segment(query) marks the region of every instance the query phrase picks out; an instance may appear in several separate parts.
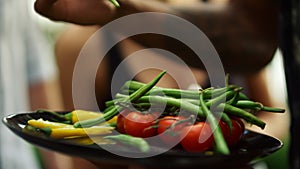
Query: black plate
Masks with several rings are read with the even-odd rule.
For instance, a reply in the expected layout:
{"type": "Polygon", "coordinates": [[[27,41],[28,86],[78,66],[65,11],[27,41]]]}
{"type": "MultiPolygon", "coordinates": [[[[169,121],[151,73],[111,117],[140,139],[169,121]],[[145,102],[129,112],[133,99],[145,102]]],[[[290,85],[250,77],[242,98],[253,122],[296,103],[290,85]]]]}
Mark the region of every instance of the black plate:
{"type": "MultiPolygon", "coordinates": [[[[24,128],[26,125],[28,120],[41,118],[46,119],[51,119],[51,115],[40,113],[29,112],[31,113],[24,113],[11,115],[3,118],[3,121],[7,127],[20,137],[29,142],[35,145],[73,156],[78,156],[94,162],[111,162],[115,164],[125,165],[130,164],[159,168],[236,168],[245,165],[255,160],[269,155],[281,148],[283,144],[280,140],[272,137],[251,131],[246,130],[242,139],[238,145],[231,149],[231,155],[206,154],[202,153],[188,153],[178,148],[172,149],[162,154],[145,158],[130,158],[118,156],[103,149],[99,146],[87,146],[61,140],[55,140],[43,135],[32,132],[25,132],[24,128]]],[[[121,151],[126,151],[126,149],[118,148],[121,151]]],[[[67,112],[59,112],[63,114],[67,112]]]]}

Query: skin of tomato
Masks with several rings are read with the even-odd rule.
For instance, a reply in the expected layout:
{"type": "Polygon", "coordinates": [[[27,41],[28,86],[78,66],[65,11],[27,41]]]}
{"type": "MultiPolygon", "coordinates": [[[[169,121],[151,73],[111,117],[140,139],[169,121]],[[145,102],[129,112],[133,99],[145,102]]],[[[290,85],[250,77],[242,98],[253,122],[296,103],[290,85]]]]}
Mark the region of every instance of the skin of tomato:
{"type": "Polygon", "coordinates": [[[225,122],[221,121],[220,120],[219,125],[222,131],[224,137],[226,141],[228,146],[231,147],[235,146],[238,143],[242,136],[245,128],[244,124],[240,118],[232,117],[231,118],[232,125],[232,129],[230,132],[230,129],[228,125],[225,122]]]}
{"type": "Polygon", "coordinates": [[[240,140],[241,139],[244,132],[245,127],[242,121],[238,118],[231,118],[232,124],[232,130],[229,134],[229,137],[225,138],[226,141],[229,147],[235,146],[240,140]]]}
{"type": "Polygon", "coordinates": [[[124,122],[125,116],[126,116],[131,112],[128,110],[124,110],[120,112],[117,117],[118,117],[117,120],[117,128],[118,132],[123,133],[121,134],[126,134],[124,126],[124,122]]]}
{"type": "Polygon", "coordinates": [[[245,128],[245,124],[244,123],[241,119],[241,118],[236,117],[232,117],[231,119],[237,121],[240,125],[243,132],[244,132],[245,128]]]}
{"type": "Polygon", "coordinates": [[[182,129],[181,136],[182,137],[181,144],[184,149],[189,152],[203,152],[212,148],[213,146],[214,141],[212,131],[210,127],[207,123],[203,122],[199,122],[193,125],[187,126],[182,129]]]}
{"type": "Polygon", "coordinates": [[[125,117],[124,122],[124,127],[126,134],[128,134],[136,137],[140,137],[144,138],[149,137],[156,135],[156,128],[151,127],[154,125],[155,125],[154,122],[156,120],[156,116],[151,114],[143,114],[139,112],[131,112],[125,117]]]}
{"type": "Polygon", "coordinates": [[[180,136],[180,132],[182,128],[187,124],[185,123],[179,124],[177,125],[173,128],[172,129],[170,128],[172,125],[180,120],[184,120],[185,119],[184,117],[176,116],[166,116],[159,120],[158,125],[157,131],[161,140],[165,143],[169,145],[175,145],[180,142],[181,137],[180,136]]]}
{"type": "Polygon", "coordinates": [[[227,140],[231,135],[229,126],[223,121],[221,119],[219,122],[219,126],[221,129],[223,135],[227,143],[227,140]]]}

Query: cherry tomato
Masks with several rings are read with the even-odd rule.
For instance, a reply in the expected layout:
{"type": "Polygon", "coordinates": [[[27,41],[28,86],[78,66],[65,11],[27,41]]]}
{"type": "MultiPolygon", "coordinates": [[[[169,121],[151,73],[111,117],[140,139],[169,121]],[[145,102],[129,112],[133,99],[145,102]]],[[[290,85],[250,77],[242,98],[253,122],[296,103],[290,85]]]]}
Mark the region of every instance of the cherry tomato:
{"type": "Polygon", "coordinates": [[[124,110],[120,112],[117,117],[118,117],[117,120],[117,129],[120,133],[124,134],[126,133],[125,130],[124,125],[124,121],[125,117],[131,112],[128,110],[124,110]]]}
{"type": "Polygon", "coordinates": [[[231,147],[237,144],[241,138],[243,134],[245,128],[244,124],[240,118],[232,117],[231,116],[232,128],[231,132],[230,129],[228,125],[225,122],[221,121],[220,120],[219,125],[222,131],[224,137],[229,147],[231,147]]]}
{"type": "Polygon", "coordinates": [[[231,133],[230,132],[230,128],[224,121],[220,120],[219,122],[219,126],[225,139],[225,140],[230,137],[231,133]]]}
{"type": "Polygon", "coordinates": [[[157,131],[159,135],[159,136],[163,142],[170,145],[174,145],[180,141],[180,133],[181,129],[188,123],[183,123],[176,125],[175,126],[171,128],[172,125],[177,122],[181,120],[183,120],[186,118],[179,116],[166,116],[159,120],[158,125],[157,131]]]}
{"type": "Polygon", "coordinates": [[[232,124],[232,129],[230,133],[229,132],[229,137],[225,138],[226,142],[227,142],[228,146],[233,146],[237,144],[241,138],[243,134],[245,128],[244,123],[240,120],[242,119],[236,118],[231,118],[232,124]]]}
{"type": "Polygon", "coordinates": [[[145,137],[150,137],[156,135],[156,128],[152,127],[155,125],[154,122],[155,121],[157,116],[156,116],[152,114],[144,114],[140,112],[130,112],[126,117],[124,120],[124,128],[126,133],[133,136],[138,137],[147,138],[145,137]]]}
{"type": "Polygon", "coordinates": [[[213,137],[212,131],[209,125],[210,124],[208,124],[204,122],[199,122],[193,125],[187,126],[182,129],[181,136],[182,137],[181,144],[186,151],[193,152],[203,152],[211,148],[212,148],[214,140],[213,137]]]}
{"type": "Polygon", "coordinates": [[[235,120],[239,123],[241,127],[243,132],[244,132],[245,128],[245,124],[244,123],[241,119],[242,118],[235,117],[231,117],[231,119],[235,120]]]}

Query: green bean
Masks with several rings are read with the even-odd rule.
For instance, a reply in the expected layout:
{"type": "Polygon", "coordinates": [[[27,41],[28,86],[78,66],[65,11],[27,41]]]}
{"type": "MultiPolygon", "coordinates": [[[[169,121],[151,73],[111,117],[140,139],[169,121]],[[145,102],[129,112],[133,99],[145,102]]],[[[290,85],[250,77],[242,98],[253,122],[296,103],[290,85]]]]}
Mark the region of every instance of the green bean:
{"type": "Polygon", "coordinates": [[[163,105],[155,103],[155,104],[149,102],[145,102],[143,103],[131,103],[133,104],[126,107],[126,108],[132,111],[141,111],[141,112],[149,110],[151,108],[152,113],[153,111],[164,112],[164,111],[173,112],[170,110],[168,110],[174,107],[168,106],[163,107],[163,105]],[[164,110],[161,109],[164,108],[164,110]]]}
{"type": "Polygon", "coordinates": [[[249,109],[257,111],[262,110],[260,109],[264,106],[262,104],[258,102],[254,102],[249,100],[240,100],[234,105],[237,107],[244,109],[249,109]]]}
{"type": "MultiPolygon", "coordinates": [[[[199,100],[193,99],[178,99],[170,97],[165,96],[149,95],[145,96],[144,96],[137,100],[137,103],[150,103],[155,104],[153,103],[159,104],[163,104],[169,106],[174,106],[178,108],[178,109],[182,109],[190,112],[201,117],[205,117],[202,111],[199,111],[199,100]]],[[[223,100],[227,97],[230,97],[235,94],[234,93],[242,89],[240,88],[236,88],[236,90],[234,90],[228,91],[221,95],[217,97],[206,102],[205,104],[209,107],[213,104],[215,105],[220,104],[222,100],[223,100]]],[[[116,99],[120,101],[128,96],[118,93],[116,95],[116,99]]]]}
{"type": "Polygon", "coordinates": [[[221,110],[223,109],[225,113],[239,117],[240,117],[250,123],[256,125],[262,129],[264,129],[264,128],[266,124],[254,115],[244,110],[234,106],[227,104],[222,103],[217,107],[221,110]]]}
{"type": "MultiPolygon", "coordinates": [[[[226,113],[222,112],[217,112],[216,115],[221,118],[222,122],[223,120],[229,127],[231,131],[232,128],[232,123],[230,118],[226,113]]],[[[199,104],[199,100],[195,100],[189,99],[190,100],[185,100],[187,101],[194,104],[199,106],[200,102],[199,104]]],[[[206,101],[205,105],[209,107],[212,103],[207,103],[206,101]]]]}
{"type": "Polygon", "coordinates": [[[284,113],[285,111],[284,109],[278,108],[269,107],[265,106],[261,103],[260,102],[256,102],[249,100],[239,100],[236,104],[235,106],[240,108],[256,110],[257,111],[262,110],[260,111],[265,111],[279,113],[284,113]]]}
{"type": "Polygon", "coordinates": [[[222,103],[226,101],[226,99],[230,99],[237,93],[243,89],[240,87],[238,88],[233,89],[235,90],[229,90],[219,96],[214,98],[210,100],[205,103],[208,107],[215,106],[220,105],[218,104],[222,103]]]}
{"type": "Polygon", "coordinates": [[[240,92],[238,91],[239,92],[235,92],[233,97],[226,102],[227,104],[234,105],[239,101],[239,96],[240,92]]]}
{"type": "MultiPolygon", "coordinates": [[[[218,105],[217,108],[219,110],[225,111],[225,113],[237,116],[242,118],[248,122],[258,126],[263,129],[265,127],[265,123],[252,114],[242,108],[251,108],[255,110],[267,110],[277,112],[283,112],[283,109],[273,108],[266,107],[257,102],[255,102],[248,100],[239,100],[236,102],[237,98],[243,97],[244,94],[241,95],[242,88],[232,85],[224,90],[226,88],[222,88],[223,94],[219,93],[218,97],[212,99],[208,99],[206,103],[205,101],[206,106],[210,107],[212,105],[218,105]],[[221,102],[225,97],[233,99],[229,100],[227,104],[221,102]],[[224,91],[228,91],[225,94],[224,91]],[[235,105],[233,106],[229,104],[235,105]]],[[[148,102],[159,104],[165,104],[168,106],[174,106],[180,109],[188,111],[197,115],[201,117],[205,117],[202,111],[197,110],[199,106],[199,100],[195,99],[191,99],[196,95],[187,99],[186,98],[178,99],[166,96],[165,97],[161,96],[156,96],[149,95],[144,96],[137,100],[138,103],[150,103],[148,102]]],[[[143,83],[132,81],[127,82],[127,85],[130,89],[133,85],[133,88],[139,88],[143,86],[143,83]]],[[[171,90],[173,95],[178,96],[180,92],[186,92],[182,90],[174,89],[176,90],[171,90]]],[[[211,93],[214,90],[210,89],[202,90],[203,95],[202,96],[204,101],[204,93],[211,93]],[[205,91],[210,90],[210,92],[205,91]]],[[[117,100],[121,98],[126,96],[122,95],[117,96],[117,100]]],[[[157,87],[152,87],[154,88],[149,91],[153,91],[153,89],[157,89],[157,87]]],[[[167,91],[161,88],[159,89],[167,91]]],[[[220,91],[222,90],[217,90],[220,91]]]]}
{"type": "Polygon", "coordinates": [[[120,5],[117,0],[108,0],[116,7],[120,7],[120,5]]]}
{"type": "Polygon", "coordinates": [[[115,100],[110,100],[105,102],[106,110],[105,108],[104,112],[108,112],[107,111],[109,108],[114,106],[115,104],[116,103],[122,101],[124,97],[122,99],[118,98],[114,99],[115,100]]]}
{"type": "MultiPolygon", "coordinates": [[[[200,117],[207,117],[203,113],[203,111],[199,111],[199,106],[194,103],[198,100],[192,100],[178,99],[169,97],[159,96],[142,96],[141,98],[137,100],[137,103],[153,103],[162,104],[170,106],[174,106],[178,107],[178,108],[189,112],[199,116],[200,117]]],[[[237,116],[242,118],[246,120],[246,121],[258,126],[263,129],[265,127],[265,123],[259,119],[254,115],[242,109],[228,104],[222,103],[218,105],[216,109],[219,110],[223,111],[228,114],[237,116]]],[[[129,96],[122,95],[118,95],[118,97],[127,97],[129,96]]],[[[210,104],[205,103],[209,108],[210,104]]]]}
{"type": "Polygon", "coordinates": [[[249,100],[249,99],[244,93],[240,92],[239,95],[239,100],[249,100]]]}
{"type": "Polygon", "coordinates": [[[232,128],[232,123],[231,118],[228,116],[229,115],[223,112],[219,112],[217,113],[216,113],[218,117],[221,117],[221,120],[227,124],[229,127],[231,132],[232,128]]]}
{"type": "MultiPolygon", "coordinates": [[[[215,89],[215,91],[217,94],[214,98],[209,100],[208,97],[209,99],[212,95],[212,89],[207,89],[203,91],[204,95],[206,94],[206,99],[208,99],[207,103],[210,107],[212,104],[217,105],[221,102],[231,98],[233,97],[235,93],[237,93],[243,89],[241,87],[231,86],[226,88],[222,88],[219,90],[215,89]]],[[[164,89],[160,88],[160,89],[153,87],[155,88],[150,91],[151,93],[151,95],[153,95],[158,92],[154,91],[157,90],[162,90],[165,92],[166,96],[168,96],[176,98],[180,98],[180,94],[181,94],[185,93],[185,97],[181,98],[188,101],[196,105],[199,105],[199,93],[194,91],[192,92],[187,90],[171,89],[164,89]]],[[[140,87],[144,84],[137,82],[135,82],[131,81],[132,85],[133,83],[136,88],[140,87]]],[[[110,101],[106,102],[106,105],[109,106],[113,105],[114,101],[110,101]]],[[[121,100],[118,98],[122,95],[121,94],[117,94],[116,97],[117,99],[115,100],[121,100]]]]}
{"type": "Polygon", "coordinates": [[[50,121],[54,121],[62,123],[71,124],[72,122],[72,114],[71,112],[66,114],[61,114],[57,112],[49,110],[41,109],[35,111],[38,113],[47,113],[51,116],[48,118],[52,120],[50,121]]]}
{"type": "Polygon", "coordinates": [[[157,96],[144,96],[139,99],[140,102],[146,102],[162,104],[170,106],[175,106],[179,108],[180,109],[185,110],[189,112],[199,116],[201,117],[205,117],[202,111],[199,110],[199,106],[193,104],[184,100],[185,99],[177,99],[169,97],[157,96]]]}
{"type": "Polygon", "coordinates": [[[166,74],[166,71],[164,71],[162,72],[149,83],[140,88],[135,92],[131,95],[129,96],[129,100],[132,102],[134,102],[142,96],[144,95],[154,87],[157,83],[163,76],[164,75],[166,74]]]}
{"type": "Polygon", "coordinates": [[[260,109],[263,111],[271,112],[280,113],[284,113],[285,111],[285,109],[277,108],[270,107],[264,106],[260,109]]]}
{"type": "Polygon", "coordinates": [[[176,98],[198,98],[195,96],[198,96],[199,98],[200,93],[196,91],[188,90],[173,89],[165,88],[155,88],[149,92],[148,95],[159,95],[163,94],[167,96],[170,96],[176,98]]]}
{"type": "MultiPolygon", "coordinates": [[[[234,96],[235,98],[237,94],[238,96],[239,91],[240,91],[243,89],[239,87],[240,88],[236,88],[232,90],[229,90],[222,94],[218,96],[211,99],[206,100],[205,104],[209,107],[214,106],[216,106],[223,102],[224,102],[229,99],[230,101],[234,96]]],[[[193,99],[184,99],[184,100],[199,106],[199,100],[193,99]]]]}
{"type": "Polygon", "coordinates": [[[114,105],[115,104],[112,104],[108,106],[104,109],[103,114],[105,114],[111,110],[113,109],[114,105]]]}
{"type": "MultiPolygon", "coordinates": [[[[201,93],[196,90],[186,90],[169,88],[156,87],[157,86],[153,87],[146,95],[155,95],[164,94],[164,95],[176,98],[182,98],[199,99],[200,94],[201,93]]],[[[204,90],[203,95],[204,95],[204,99],[209,99],[213,97],[216,97],[220,95],[229,90],[236,88],[236,86],[234,85],[230,85],[222,88],[215,88],[217,89],[211,88],[204,90]]],[[[131,92],[136,90],[145,85],[145,84],[140,82],[134,81],[128,81],[122,86],[121,90],[123,94],[127,94],[131,92]]]]}
{"type": "Polygon", "coordinates": [[[41,128],[32,127],[36,129],[35,130],[43,132],[46,136],[50,136],[52,131],[53,130],[49,127],[41,128]]]}
{"type": "Polygon", "coordinates": [[[114,106],[114,107],[101,116],[97,118],[90,119],[76,122],[73,126],[76,128],[85,127],[91,127],[98,124],[105,122],[109,120],[119,113],[120,110],[121,112],[121,107],[119,106],[114,106]]]}
{"type": "MultiPolygon", "coordinates": [[[[91,119],[82,121],[79,121],[74,124],[74,127],[91,127],[98,124],[102,123],[109,120],[119,113],[121,110],[123,108],[117,105],[112,108],[112,109],[107,111],[104,115],[98,118],[91,119]]],[[[134,102],[141,97],[155,86],[158,81],[166,74],[166,71],[162,71],[159,75],[155,77],[152,81],[140,88],[130,95],[128,98],[124,99],[124,102],[134,102]]]]}
{"type": "MultiPolygon", "coordinates": [[[[190,90],[185,90],[175,89],[167,88],[155,87],[145,95],[164,95],[176,98],[191,98],[195,99],[199,97],[200,93],[198,91],[190,90]]],[[[121,93],[124,94],[129,94],[133,92],[141,86],[143,86],[143,84],[139,82],[134,82],[134,84],[142,84],[137,86],[139,87],[134,89],[130,88],[131,89],[125,89],[121,90],[121,93]]],[[[137,87],[136,85],[135,87],[137,87]]]]}
{"type": "Polygon", "coordinates": [[[210,111],[205,103],[203,99],[203,95],[200,95],[200,107],[205,115],[212,130],[213,135],[215,142],[215,147],[216,151],[222,154],[228,155],[229,153],[230,155],[230,151],[228,147],[224,137],[216,119],[215,118],[215,117],[210,111]]]}
{"type": "Polygon", "coordinates": [[[120,134],[118,135],[114,135],[106,136],[103,138],[108,139],[112,139],[120,142],[124,144],[130,145],[138,148],[140,151],[145,153],[150,151],[150,146],[147,141],[146,141],[142,138],[138,137],[134,137],[129,135],[124,134],[120,134]]]}
{"type": "MultiPolygon", "coordinates": [[[[185,99],[178,99],[170,97],[161,96],[155,95],[156,96],[150,95],[152,96],[146,95],[148,96],[143,96],[137,100],[137,103],[149,103],[153,104],[154,103],[162,105],[173,106],[174,106],[180,109],[185,110],[201,117],[205,117],[202,111],[200,109],[199,111],[199,106],[184,100],[185,99]]],[[[125,97],[129,97],[124,95],[119,95],[120,98],[120,96],[125,97]]]]}

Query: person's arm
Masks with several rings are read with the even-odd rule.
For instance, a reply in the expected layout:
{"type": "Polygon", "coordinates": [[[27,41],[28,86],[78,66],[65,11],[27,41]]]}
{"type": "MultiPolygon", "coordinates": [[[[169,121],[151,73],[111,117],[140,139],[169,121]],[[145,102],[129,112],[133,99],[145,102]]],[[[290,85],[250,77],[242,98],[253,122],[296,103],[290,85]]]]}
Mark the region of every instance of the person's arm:
{"type": "MultiPolygon", "coordinates": [[[[86,25],[87,24],[94,24],[103,25],[117,18],[127,15],[140,12],[160,12],[172,14],[179,16],[188,20],[197,26],[209,37],[219,54],[227,73],[237,72],[242,73],[252,73],[264,67],[273,57],[274,52],[277,47],[278,21],[278,3],[267,0],[232,0],[225,4],[220,5],[205,3],[200,1],[184,7],[170,5],[156,1],[150,0],[145,1],[137,0],[119,0],[121,7],[116,9],[108,0],[87,0],[83,2],[79,0],[67,1],[69,0],[37,0],[35,6],[36,11],[50,19],[69,22],[86,25]]],[[[199,68],[202,65],[197,56],[181,43],[177,42],[172,39],[157,35],[140,35],[133,39],[147,47],[156,47],[168,50],[180,56],[188,65],[199,68]],[[155,36],[155,41],[152,40],[155,36]]]]}

